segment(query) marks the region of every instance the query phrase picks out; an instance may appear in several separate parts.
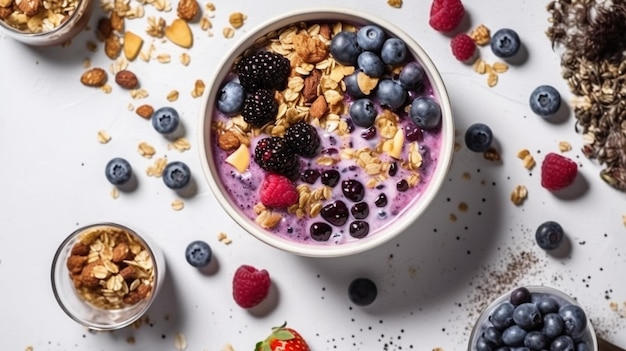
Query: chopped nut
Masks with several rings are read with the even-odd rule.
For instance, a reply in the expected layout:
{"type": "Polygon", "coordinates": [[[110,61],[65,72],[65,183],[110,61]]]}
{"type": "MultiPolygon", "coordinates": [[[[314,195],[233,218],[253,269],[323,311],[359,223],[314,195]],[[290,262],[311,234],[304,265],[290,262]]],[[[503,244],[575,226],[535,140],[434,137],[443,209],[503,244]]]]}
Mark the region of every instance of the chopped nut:
{"type": "Polygon", "coordinates": [[[123,48],[125,56],[129,61],[133,61],[138,55],[140,51],[143,44],[143,39],[136,34],[132,32],[127,30],[124,34],[123,48]]]}
{"type": "Polygon", "coordinates": [[[565,141],[561,141],[558,143],[558,147],[561,152],[565,152],[570,151],[572,150],[572,146],[569,142],[565,141]]]}
{"type": "Polygon", "coordinates": [[[198,98],[198,97],[202,96],[205,90],[205,84],[202,79],[197,79],[194,84],[194,88],[191,92],[191,96],[194,98],[198,98]]]}
{"type": "Polygon", "coordinates": [[[112,24],[110,18],[104,17],[99,19],[97,26],[96,33],[97,38],[102,41],[106,40],[113,32],[113,29],[112,24]]]}
{"type": "Polygon", "coordinates": [[[106,56],[113,60],[117,58],[120,54],[122,50],[122,46],[121,39],[118,35],[114,34],[110,34],[105,40],[105,44],[104,49],[106,56]]]}
{"type": "Polygon", "coordinates": [[[511,194],[510,198],[513,203],[518,206],[522,204],[527,197],[527,191],[526,187],[522,185],[517,185],[519,186],[516,186],[511,194]]]}
{"type": "Polygon", "coordinates": [[[197,16],[199,12],[199,3],[195,0],[179,0],[177,8],[177,13],[178,17],[184,20],[189,21],[193,20],[197,16]]]}
{"type": "Polygon", "coordinates": [[[495,148],[491,147],[483,153],[484,158],[490,161],[500,161],[501,159],[501,157],[499,153],[495,148]]]}
{"type": "Polygon", "coordinates": [[[83,73],[80,79],[83,84],[87,86],[94,87],[102,87],[106,83],[107,79],[107,74],[105,70],[100,68],[91,68],[83,73]]]}
{"type": "Polygon", "coordinates": [[[110,18],[110,24],[112,28],[112,30],[116,31],[119,33],[123,33],[125,28],[124,17],[120,16],[117,11],[111,11],[110,18]]]}
{"type": "Polygon", "coordinates": [[[44,5],[42,1],[43,0],[15,0],[14,3],[20,11],[21,11],[27,16],[33,16],[37,14],[42,10],[44,5]]]}
{"type": "Polygon", "coordinates": [[[154,112],[154,108],[150,105],[146,104],[140,106],[135,110],[136,114],[143,118],[148,119],[150,119],[154,112]]]}
{"type": "Polygon", "coordinates": [[[177,90],[173,90],[169,92],[166,97],[168,101],[172,102],[177,100],[179,96],[179,92],[177,90]]]}
{"type": "Polygon", "coordinates": [[[190,28],[185,20],[179,18],[175,18],[170,25],[165,28],[165,36],[173,43],[181,47],[186,48],[190,48],[193,43],[193,37],[190,28]]]}
{"type": "Polygon", "coordinates": [[[118,72],[117,72],[115,76],[115,80],[117,84],[121,87],[125,89],[135,89],[138,87],[139,83],[136,75],[132,72],[128,70],[122,70],[118,72]]]}
{"type": "Polygon", "coordinates": [[[387,4],[392,7],[397,8],[401,8],[403,4],[403,1],[401,0],[387,0],[387,4]]]}
{"type": "Polygon", "coordinates": [[[239,148],[240,144],[241,144],[239,139],[235,134],[234,132],[230,131],[226,131],[218,135],[218,145],[222,150],[229,151],[239,148]]]}

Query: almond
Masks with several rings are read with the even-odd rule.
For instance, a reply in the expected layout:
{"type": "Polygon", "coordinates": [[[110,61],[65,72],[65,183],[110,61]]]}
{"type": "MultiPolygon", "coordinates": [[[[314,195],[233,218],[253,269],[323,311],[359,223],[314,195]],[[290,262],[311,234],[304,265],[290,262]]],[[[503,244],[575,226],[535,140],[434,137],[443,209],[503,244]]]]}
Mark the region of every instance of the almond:
{"type": "Polygon", "coordinates": [[[190,48],[193,43],[193,37],[190,28],[185,20],[179,18],[175,18],[170,25],[165,28],[165,36],[173,43],[184,48],[190,48]]]}
{"type": "Polygon", "coordinates": [[[142,38],[136,34],[130,31],[126,31],[124,34],[124,43],[123,47],[125,56],[129,61],[133,61],[138,55],[142,46],[143,42],[142,38]]]}
{"type": "Polygon", "coordinates": [[[116,83],[121,87],[125,89],[136,89],[139,85],[137,77],[134,73],[128,70],[124,70],[120,71],[116,74],[115,79],[116,83]]]}
{"type": "Polygon", "coordinates": [[[138,107],[135,112],[141,117],[146,119],[150,119],[154,112],[154,108],[151,105],[145,104],[138,107]]]}
{"type": "Polygon", "coordinates": [[[107,80],[107,74],[105,70],[101,68],[96,67],[88,70],[83,73],[80,79],[81,83],[87,86],[96,87],[103,87],[107,80]]]}

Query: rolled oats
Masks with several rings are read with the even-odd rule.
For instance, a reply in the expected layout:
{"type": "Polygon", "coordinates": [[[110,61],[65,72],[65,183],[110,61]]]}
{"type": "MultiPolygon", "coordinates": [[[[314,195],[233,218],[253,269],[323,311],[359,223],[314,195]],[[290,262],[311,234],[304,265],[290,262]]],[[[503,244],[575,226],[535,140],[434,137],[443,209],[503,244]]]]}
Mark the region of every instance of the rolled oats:
{"type": "Polygon", "coordinates": [[[565,141],[561,141],[558,143],[558,147],[561,152],[565,152],[570,151],[572,150],[572,146],[569,142],[565,141]]]}
{"type": "Polygon", "coordinates": [[[224,38],[229,39],[234,37],[235,31],[232,27],[224,27],[222,31],[224,38]]]}
{"type": "Polygon", "coordinates": [[[147,98],[149,95],[148,91],[145,89],[141,88],[139,89],[135,89],[130,91],[130,94],[133,99],[140,99],[147,98]]]}
{"type": "Polygon", "coordinates": [[[182,200],[178,199],[172,201],[171,206],[173,210],[178,211],[182,210],[184,207],[184,203],[182,200]]]}
{"type": "Polygon", "coordinates": [[[392,7],[397,8],[401,8],[403,4],[403,1],[401,0],[387,0],[387,4],[392,7]]]}
{"type": "Polygon", "coordinates": [[[161,177],[166,165],[167,165],[167,159],[165,158],[157,158],[154,162],[154,164],[150,166],[146,169],[146,174],[149,176],[157,177],[161,177]]]}
{"type": "Polygon", "coordinates": [[[102,144],[106,144],[107,143],[111,140],[111,136],[105,131],[104,130],[100,130],[97,134],[98,142],[102,144]]]}
{"type": "Polygon", "coordinates": [[[229,22],[231,26],[235,29],[237,29],[243,26],[244,22],[247,18],[248,17],[244,14],[240,12],[234,12],[229,15],[229,22]]]}
{"type": "Polygon", "coordinates": [[[489,87],[493,87],[497,85],[498,81],[498,75],[494,72],[489,72],[487,78],[487,84],[489,87]]]}
{"type": "Polygon", "coordinates": [[[138,146],[138,151],[140,155],[146,158],[150,158],[156,154],[156,151],[154,147],[146,142],[140,142],[138,146]]]}
{"type": "Polygon", "coordinates": [[[170,145],[170,147],[174,149],[182,152],[190,149],[191,145],[189,141],[184,137],[180,137],[175,140],[170,145]]]}
{"type": "Polygon", "coordinates": [[[177,100],[179,96],[179,92],[176,90],[172,90],[167,94],[166,98],[169,102],[173,102],[177,100]]]}
{"type": "Polygon", "coordinates": [[[194,87],[192,91],[191,90],[191,95],[193,98],[197,98],[202,96],[205,90],[206,85],[205,84],[203,80],[199,79],[197,79],[194,83],[194,87]]]}
{"type": "Polygon", "coordinates": [[[477,27],[471,31],[470,36],[474,41],[477,45],[483,46],[489,44],[490,40],[490,30],[484,25],[482,24],[477,27]]]}
{"type": "Polygon", "coordinates": [[[181,53],[179,57],[180,62],[185,66],[188,66],[191,60],[191,58],[189,54],[185,53],[181,53]]]}
{"type": "Polygon", "coordinates": [[[119,189],[117,187],[113,187],[110,194],[113,199],[115,199],[119,198],[119,189]]]}

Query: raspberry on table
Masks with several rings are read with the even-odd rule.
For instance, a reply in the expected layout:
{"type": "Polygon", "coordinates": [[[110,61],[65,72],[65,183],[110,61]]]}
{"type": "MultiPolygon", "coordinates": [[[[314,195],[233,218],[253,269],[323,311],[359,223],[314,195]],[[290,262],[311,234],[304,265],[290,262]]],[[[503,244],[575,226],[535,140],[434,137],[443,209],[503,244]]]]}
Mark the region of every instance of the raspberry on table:
{"type": "Polygon", "coordinates": [[[457,28],[461,22],[465,14],[465,10],[461,0],[434,0],[431,6],[429,24],[432,28],[440,32],[444,32],[445,33],[450,32],[457,28]]]}
{"type": "Polygon", "coordinates": [[[262,302],[268,296],[271,285],[271,281],[269,273],[264,269],[260,270],[250,265],[241,265],[236,271],[233,278],[233,297],[238,306],[245,308],[251,308],[256,306],[262,302]]]}
{"type": "Polygon", "coordinates": [[[303,121],[301,121],[289,127],[286,131],[284,137],[289,146],[293,147],[296,154],[306,157],[312,157],[316,155],[321,141],[317,129],[313,126],[303,121]]]}
{"type": "Polygon", "coordinates": [[[243,106],[242,115],[244,121],[254,127],[260,127],[274,120],[278,112],[278,103],[274,97],[274,91],[267,89],[256,89],[245,98],[243,106]]]}
{"type": "Polygon", "coordinates": [[[451,46],[452,52],[456,59],[460,61],[466,61],[473,57],[476,49],[476,45],[473,39],[469,35],[465,34],[457,34],[451,41],[451,46]]]}
{"type": "Polygon", "coordinates": [[[286,208],[297,203],[299,199],[299,195],[295,185],[291,180],[284,176],[273,173],[268,173],[261,184],[259,196],[262,204],[271,208],[286,208]]]}
{"type": "Polygon", "coordinates": [[[246,90],[250,92],[260,88],[282,90],[286,88],[287,80],[291,70],[290,61],[282,55],[270,52],[263,51],[242,58],[237,64],[236,69],[239,77],[240,83],[246,90]]]}
{"type": "Polygon", "coordinates": [[[257,144],[255,148],[254,160],[261,168],[269,172],[274,172],[285,176],[293,180],[299,173],[299,159],[295,154],[293,149],[285,142],[284,138],[278,137],[267,137],[260,140],[257,144]]]}
{"type": "Polygon", "coordinates": [[[577,164],[572,160],[564,156],[554,153],[548,153],[544,159],[541,168],[541,185],[546,189],[553,191],[560,190],[572,184],[576,178],[577,172],[577,164]]]}

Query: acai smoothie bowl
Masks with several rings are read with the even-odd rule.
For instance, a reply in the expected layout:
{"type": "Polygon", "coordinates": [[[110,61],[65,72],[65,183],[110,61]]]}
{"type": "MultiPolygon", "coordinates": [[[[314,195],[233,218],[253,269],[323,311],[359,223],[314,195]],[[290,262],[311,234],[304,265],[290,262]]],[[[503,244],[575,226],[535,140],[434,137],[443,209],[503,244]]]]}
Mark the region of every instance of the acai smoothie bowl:
{"type": "Polygon", "coordinates": [[[432,201],[444,181],[452,159],[454,140],[453,116],[445,86],[434,64],[416,41],[394,25],[369,14],[327,8],[295,11],[275,18],[249,33],[226,56],[216,72],[200,118],[201,161],[206,178],[213,193],[226,212],[246,231],[271,246],[303,256],[318,257],[346,256],[373,248],[401,233],[422,214],[432,201]]]}

